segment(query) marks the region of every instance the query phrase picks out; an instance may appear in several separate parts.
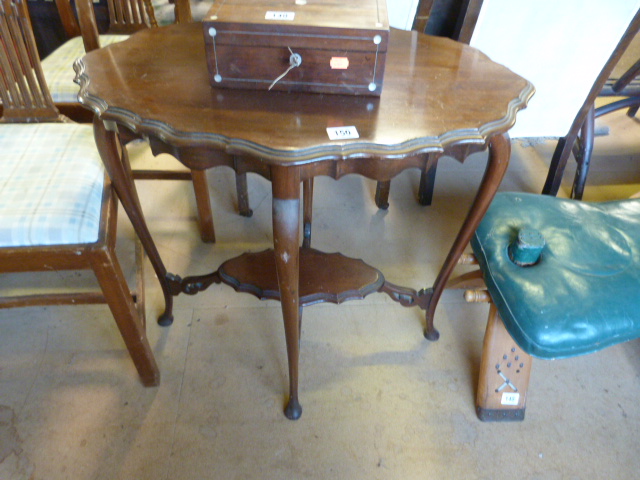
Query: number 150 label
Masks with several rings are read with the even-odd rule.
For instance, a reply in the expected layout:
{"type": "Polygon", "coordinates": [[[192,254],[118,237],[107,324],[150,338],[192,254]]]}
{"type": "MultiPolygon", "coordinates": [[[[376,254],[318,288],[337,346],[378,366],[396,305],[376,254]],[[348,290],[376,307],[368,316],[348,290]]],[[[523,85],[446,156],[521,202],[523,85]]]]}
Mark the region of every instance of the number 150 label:
{"type": "Polygon", "coordinates": [[[354,139],[359,138],[358,132],[355,126],[347,126],[345,127],[330,127],[326,129],[330,140],[335,140],[354,139]]]}

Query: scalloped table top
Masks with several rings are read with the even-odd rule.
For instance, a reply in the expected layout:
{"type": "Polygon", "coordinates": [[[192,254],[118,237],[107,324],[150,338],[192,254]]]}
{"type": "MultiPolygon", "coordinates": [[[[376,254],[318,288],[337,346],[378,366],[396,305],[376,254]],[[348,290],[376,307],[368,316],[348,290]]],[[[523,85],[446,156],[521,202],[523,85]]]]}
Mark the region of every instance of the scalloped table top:
{"type": "Polygon", "coordinates": [[[232,154],[251,155],[272,164],[300,164],[318,160],[359,157],[400,158],[424,152],[445,151],[452,146],[463,144],[485,145],[491,136],[506,132],[515,122],[517,111],[525,107],[534,90],[531,83],[495,62],[476,49],[448,39],[392,29],[389,44],[383,90],[380,98],[359,96],[222,89],[210,85],[201,23],[192,23],[142,30],[124,41],[89,53],[74,64],[81,89],[78,99],[105,120],[113,120],[140,134],[153,136],[173,146],[213,148],[232,154]],[[327,127],[356,126],[359,135],[357,139],[333,141],[328,138],[327,127]]]}

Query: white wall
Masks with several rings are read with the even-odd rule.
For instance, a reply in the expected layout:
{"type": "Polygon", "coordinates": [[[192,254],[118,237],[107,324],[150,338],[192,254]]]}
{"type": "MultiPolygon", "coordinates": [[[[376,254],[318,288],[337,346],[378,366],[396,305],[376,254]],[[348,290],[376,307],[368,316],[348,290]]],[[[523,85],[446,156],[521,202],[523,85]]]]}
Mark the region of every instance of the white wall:
{"type": "Polygon", "coordinates": [[[536,93],[525,110],[518,113],[516,124],[509,133],[511,137],[560,137],[566,135],[598,75],[640,6],[640,0],[518,0],[485,0],[470,43],[488,55],[495,61],[504,65],[534,84],[536,93]]]}
{"type": "Polygon", "coordinates": [[[410,30],[412,26],[416,11],[418,2],[420,0],[387,0],[387,4],[389,20],[391,26],[399,29],[410,30]]]}

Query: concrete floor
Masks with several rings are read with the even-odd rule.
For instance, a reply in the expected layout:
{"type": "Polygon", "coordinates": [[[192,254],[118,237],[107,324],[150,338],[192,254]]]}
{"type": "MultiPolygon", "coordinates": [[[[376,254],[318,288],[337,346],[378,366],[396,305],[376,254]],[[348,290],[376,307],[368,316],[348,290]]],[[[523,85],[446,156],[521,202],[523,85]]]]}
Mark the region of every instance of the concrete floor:
{"type": "MultiPolygon", "coordinates": [[[[165,329],[154,323],[163,306],[151,268],[146,268],[148,333],[163,376],[158,388],[143,388],[106,306],[5,309],[0,314],[0,479],[141,479],[510,479],[607,479],[638,478],[640,425],[640,343],[633,341],[593,355],[554,362],[535,361],[524,423],[484,424],[475,417],[474,400],[487,305],[465,303],[459,291],[446,291],[435,315],[441,339],[433,344],[422,337],[424,318],[418,308],[403,308],[380,293],[341,306],[321,305],[305,308],[301,344],[300,393],[304,411],[301,419],[292,423],[281,414],[287,391],[286,357],[280,308],[275,301],[262,302],[220,284],[195,297],[177,296],[174,325],[165,329]]],[[[378,211],[373,202],[374,182],[357,177],[316,180],[313,246],[324,251],[338,251],[377,266],[390,281],[417,289],[431,285],[483,171],[485,154],[470,157],[464,165],[447,158],[440,162],[433,206],[421,208],[415,200],[419,172],[408,171],[393,180],[390,210],[378,211]]],[[[252,219],[237,216],[232,171],[222,168],[209,173],[218,240],[215,245],[201,244],[195,225],[192,191],[186,182],[139,182],[139,189],[150,228],[170,271],[183,275],[210,272],[223,260],[246,251],[266,249],[271,243],[270,184],[256,176],[249,177],[252,219]]],[[[626,197],[640,189],[640,123],[617,113],[604,119],[612,133],[598,139],[585,199],[596,200],[626,197]]],[[[513,142],[513,158],[501,190],[541,191],[554,142],[513,142]]],[[[120,250],[131,272],[132,232],[125,215],[120,212],[120,250]]],[[[3,292],[14,292],[35,281],[34,275],[2,277],[3,292]]],[[[87,279],[75,274],[52,273],[44,282],[50,286],[74,284],[87,279]]],[[[134,145],[132,156],[150,159],[143,145],[134,145]]]]}

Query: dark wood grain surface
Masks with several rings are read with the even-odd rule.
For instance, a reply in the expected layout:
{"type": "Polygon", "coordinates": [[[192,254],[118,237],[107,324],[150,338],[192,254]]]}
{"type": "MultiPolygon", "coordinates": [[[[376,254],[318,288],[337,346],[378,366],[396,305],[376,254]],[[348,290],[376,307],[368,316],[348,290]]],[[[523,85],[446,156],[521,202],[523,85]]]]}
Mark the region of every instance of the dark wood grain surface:
{"type": "Polygon", "coordinates": [[[392,29],[387,60],[384,88],[380,99],[342,95],[271,92],[251,92],[212,88],[209,82],[202,29],[199,24],[184,24],[142,31],[125,41],[88,54],[75,65],[81,87],[80,100],[103,119],[114,120],[137,132],[159,137],[171,145],[214,148],[228,153],[256,156],[272,164],[294,164],[329,159],[370,156],[384,158],[398,158],[429,151],[441,151],[455,144],[485,144],[492,135],[505,132],[513,125],[517,111],[524,107],[534,90],[531,84],[472,48],[447,39],[392,29]],[[329,141],[326,127],[355,126],[361,136],[357,140],[329,141]]]}

